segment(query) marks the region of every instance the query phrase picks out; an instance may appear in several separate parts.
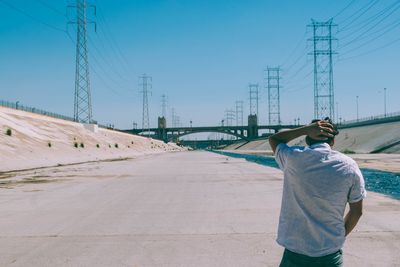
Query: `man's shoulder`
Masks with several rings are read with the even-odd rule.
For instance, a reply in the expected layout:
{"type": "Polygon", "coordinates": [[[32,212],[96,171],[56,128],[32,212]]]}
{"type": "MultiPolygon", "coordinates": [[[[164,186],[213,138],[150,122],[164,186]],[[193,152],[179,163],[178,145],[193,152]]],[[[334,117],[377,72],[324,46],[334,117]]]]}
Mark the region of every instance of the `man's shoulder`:
{"type": "Polygon", "coordinates": [[[355,160],[349,156],[341,152],[336,150],[332,150],[335,154],[335,156],[342,160],[347,162],[356,164],[355,160]]]}
{"type": "Polygon", "coordinates": [[[334,150],[332,150],[333,153],[335,157],[335,159],[347,165],[348,165],[349,169],[355,171],[359,169],[357,162],[354,159],[347,155],[341,152],[334,150]]]}
{"type": "Polygon", "coordinates": [[[303,146],[291,146],[286,143],[282,143],[277,146],[277,151],[278,151],[282,153],[296,151],[300,152],[305,150],[307,148],[303,146]]]}

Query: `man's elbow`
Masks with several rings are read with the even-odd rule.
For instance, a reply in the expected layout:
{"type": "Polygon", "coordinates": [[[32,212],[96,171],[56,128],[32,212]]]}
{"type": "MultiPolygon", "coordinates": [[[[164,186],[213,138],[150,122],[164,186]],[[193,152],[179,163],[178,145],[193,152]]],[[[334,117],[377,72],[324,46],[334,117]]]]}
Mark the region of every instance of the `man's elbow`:
{"type": "Polygon", "coordinates": [[[349,212],[355,217],[361,217],[363,213],[363,200],[360,200],[360,201],[353,203],[351,203],[349,204],[350,208],[349,212]]]}
{"type": "Polygon", "coordinates": [[[273,137],[275,136],[270,136],[268,139],[270,146],[273,152],[275,153],[275,152],[277,145],[277,140],[273,137]]]}
{"type": "Polygon", "coordinates": [[[269,144],[272,146],[273,142],[273,136],[270,136],[268,139],[269,144]]]}

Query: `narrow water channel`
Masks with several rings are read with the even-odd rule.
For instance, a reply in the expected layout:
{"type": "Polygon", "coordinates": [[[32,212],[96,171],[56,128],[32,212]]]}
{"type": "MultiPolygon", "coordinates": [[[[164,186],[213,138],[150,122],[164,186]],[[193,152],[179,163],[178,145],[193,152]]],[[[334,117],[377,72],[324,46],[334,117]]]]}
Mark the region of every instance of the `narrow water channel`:
{"type": "MultiPolygon", "coordinates": [[[[400,173],[395,173],[365,168],[361,168],[365,181],[367,190],[375,192],[384,194],[396,199],[400,199],[400,173]]],[[[227,156],[237,158],[243,158],[249,161],[253,162],[270,167],[279,168],[274,158],[275,157],[268,156],[250,155],[234,153],[221,151],[211,151],[213,152],[227,156]]]]}

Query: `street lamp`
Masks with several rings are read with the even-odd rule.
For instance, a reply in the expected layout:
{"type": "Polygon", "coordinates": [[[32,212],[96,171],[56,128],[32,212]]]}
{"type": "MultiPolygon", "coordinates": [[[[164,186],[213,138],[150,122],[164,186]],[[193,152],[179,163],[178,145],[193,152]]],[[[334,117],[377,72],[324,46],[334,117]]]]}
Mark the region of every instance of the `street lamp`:
{"type": "Polygon", "coordinates": [[[336,122],[338,122],[339,118],[339,111],[338,102],[336,102],[336,122]]]}
{"type": "Polygon", "coordinates": [[[387,88],[384,88],[384,116],[386,117],[387,112],[386,111],[386,92],[387,88]]]}
{"type": "Polygon", "coordinates": [[[356,102],[357,116],[357,121],[359,121],[359,103],[358,99],[359,101],[359,96],[356,96],[356,102]]]}

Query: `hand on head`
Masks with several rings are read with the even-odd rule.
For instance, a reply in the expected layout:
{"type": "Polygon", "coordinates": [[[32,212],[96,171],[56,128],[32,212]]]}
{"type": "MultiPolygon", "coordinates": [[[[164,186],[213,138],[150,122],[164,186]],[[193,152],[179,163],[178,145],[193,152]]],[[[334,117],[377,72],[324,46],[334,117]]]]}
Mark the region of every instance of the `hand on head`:
{"type": "Polygon", "coordinates": [[[306,126],[306,135],[311,138],[315,140],[317,140],[324,141],[329,139],[330,138],[335,138],[333,137],[339,133],[334,129],[334,128],[330,119],[328,118],[327,118],[323,120],[317,120],[306,126]]]}

